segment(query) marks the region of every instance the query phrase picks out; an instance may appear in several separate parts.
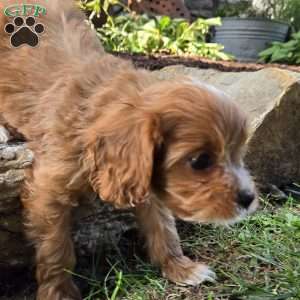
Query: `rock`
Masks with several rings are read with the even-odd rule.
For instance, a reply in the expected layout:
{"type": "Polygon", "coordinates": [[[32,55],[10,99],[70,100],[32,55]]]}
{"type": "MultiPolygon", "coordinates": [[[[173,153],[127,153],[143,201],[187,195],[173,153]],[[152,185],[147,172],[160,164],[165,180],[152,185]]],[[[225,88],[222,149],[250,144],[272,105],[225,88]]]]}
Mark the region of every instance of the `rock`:
{"type": "Polygon", "coordinates": [[[299,127],[300,121],[300,74],[275,68],[268,68],[255,72],[222,72],[211,69],[198,69],[181,66],[171,66],[155,72],[161,79],[171,78],[179,74],[183,74],[192,76],[217,87],[224,91],[239,104],[242,109],[248,114],[249,118],[251,131],[248,143],[248,152],[246,156],[246,162],[254,175],[258,183],[264,186],[271,184],[279,186],[294,182],[299,182],[300,176],[300,131],[299,127]]]}
{"type": "Polygon", "coordinates": [[[73,230],[73,238],[75,245],[77,254],[83,256],[90,256],[98,252],[102,253],[103,248],[107,251],[116,247],[122,236],[126,232],[136,227],[134,216],[129,210],[116,210],[111,205],[103,204],[99,198],[95,197],[94,201],[81,205],[79,209],[75,210],[75,222],[73,230]]]}
{"type": "Polygon", "coordinates": [[[29,264],[31,249],[23,245],[28,244],[25,239],[23,232],[21,206],[19,199],[19,192],[20,185],[24,178],[24,168],[29,167],[33,160],[33,153],[22,144],[16,145],[10,145],[0,144],[0,187],[1,191],[0,198],[0,268],[13,267],[19,267],[29,264]]]}

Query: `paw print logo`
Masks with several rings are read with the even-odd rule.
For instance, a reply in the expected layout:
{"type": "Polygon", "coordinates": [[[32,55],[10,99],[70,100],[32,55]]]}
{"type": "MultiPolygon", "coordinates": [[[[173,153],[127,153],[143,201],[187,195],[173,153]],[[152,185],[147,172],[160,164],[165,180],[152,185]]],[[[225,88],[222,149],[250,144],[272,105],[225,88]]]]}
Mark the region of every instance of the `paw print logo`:
{"type": "Polygon", "coordinates": [[[39,35],[44,32],[44,25],[40,23],[36,24],[36,20],[33,16],[29,16],[25,18],[19,16],[14,18],[13,22],[6,24],[4,29],[7,34],[11,35],[10,40],[12,47],[18,48],[19,47],[27,44],[28,46],[35,47],[39,44],[39,35]]]}

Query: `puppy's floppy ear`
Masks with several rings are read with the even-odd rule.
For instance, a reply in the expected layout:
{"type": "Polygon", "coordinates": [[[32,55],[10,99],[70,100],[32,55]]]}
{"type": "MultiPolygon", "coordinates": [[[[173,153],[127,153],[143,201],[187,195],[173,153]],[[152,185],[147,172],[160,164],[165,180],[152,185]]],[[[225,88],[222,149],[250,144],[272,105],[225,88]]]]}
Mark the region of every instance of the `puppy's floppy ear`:
{"type": "Polygon", "coordinates": [[[86,160],[88,160],[90,167],[90,181],[93,188],[99,195],[103,201],[111,202],[115,207],[124,208],[137,205],[145,200],[149,196],[153,168],[155,148],[161,144],[162,140],[159,117],[153,113],[148,112],[122,104],[123,107],[118,109],[114,108],[112,112],[108,111],[101,117],[97,120],[88,134],[90,138],[86,154],[86,160]]]}

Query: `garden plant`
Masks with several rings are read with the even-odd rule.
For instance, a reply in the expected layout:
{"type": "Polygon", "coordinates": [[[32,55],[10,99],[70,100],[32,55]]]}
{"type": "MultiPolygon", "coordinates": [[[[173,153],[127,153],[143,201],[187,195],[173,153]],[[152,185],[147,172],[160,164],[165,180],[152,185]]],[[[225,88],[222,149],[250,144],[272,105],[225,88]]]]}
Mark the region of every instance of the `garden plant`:
{"type": "Polygon", "coordinates": [[[272,43],[272,46],[264,51],[260,53],[260,55],[261,61],[269,63],[275,63],[296,64],[300,64],[300,31],[296,32],[298,33],[294,33],[289,41],[284,43],[276,42],[272,43]]]}
{"type": "Polygon", "coordinates": [[[122,15],[109,20],[103,27],[98,29],[99,36],[106,50],[112,52],[122,52],[152,54],[155,53],[176,54],[178,55],[191,54],[214,59],[230,60],[232,57],[222,52],[223,46],[219,44],[205,42],[211,26],[216,26],[221,24],[220,18],[205,19],[198,19],[191,24],[183,19],[172,19],[168,16],[158,17],[149,17],[145,15],[140,16],[132,15],[122,15]]]}
{"type": "Polygon", "coordinates": [[[98,0],[84,1],[79,2],[80,6],[90,14],[90,20],[97,15],[99,18],[102,11],[107,15],[107,22],[101,27],[97,29],[101,41],[105,49],[110,52],[120,52],[149,54],[160,53],[178,55],[195,55],[216,60],[231,60],[233,57],[227,54],[222,51],[224,47],[220,44],[207,42],[207,39],[213,26],[220,26],[221,22],[220,18],[203,19],[199,18],[192,23],[184,19],[173,19],[167,16],[159,16],[137,15],[129,11],[129,8],[117,0],[106,0],[102,2],[98,0]],[[122,5],[125,9],[125,13],[118,16],[111,15],[108,8],[113,5],[122,5]]]}

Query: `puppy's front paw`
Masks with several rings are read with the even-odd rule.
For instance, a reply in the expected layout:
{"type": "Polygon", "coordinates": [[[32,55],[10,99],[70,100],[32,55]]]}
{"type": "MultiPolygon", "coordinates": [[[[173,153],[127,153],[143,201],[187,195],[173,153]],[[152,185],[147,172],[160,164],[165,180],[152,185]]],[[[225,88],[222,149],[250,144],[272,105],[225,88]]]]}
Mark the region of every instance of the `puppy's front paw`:
{"type": "Polygon", "coordinates": [[[190,275],[184,280],[183,284],[190,285],[194,286],[199,284],[202,282],[207,281],[214,282],[216,278],[216,276],[215,274],[207,265],[199,263],[194,263],[194,266],[192,270],[190,275]]]}
{"type": "Polygon", "coordinates": [[[163,266],[162,270],[163,276],[174,282],[178,284],[185,285],[190,285],[194,286],[199,284],[205,281],[209,281],[211,282],[215,281],[216,277],[215,273],[209,269],[209,267],[204,264],[199,263],[191,261],[188,257],[183,256],[181,257],[173,257],[163,266]]]}
{"type": "Polygon", "coordinates": [[[6,128],[4,126],[0,125],[0,144],[4,144],[8,142],[10,138],[10,134],[6,128]]]}

